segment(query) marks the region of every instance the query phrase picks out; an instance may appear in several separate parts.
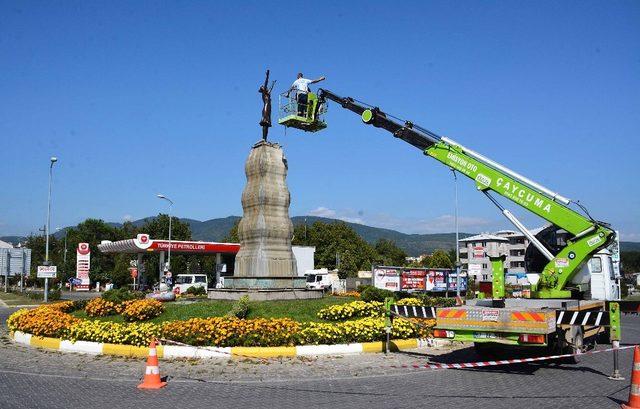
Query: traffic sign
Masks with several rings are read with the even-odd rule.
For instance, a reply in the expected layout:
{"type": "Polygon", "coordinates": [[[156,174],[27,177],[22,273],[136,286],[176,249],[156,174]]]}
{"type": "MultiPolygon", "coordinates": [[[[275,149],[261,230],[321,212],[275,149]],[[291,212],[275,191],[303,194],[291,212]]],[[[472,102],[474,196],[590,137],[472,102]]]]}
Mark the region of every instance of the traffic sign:
{"type": "Polygon", "coordinates": [[[38,266],[37,271],[37,278],[56,278],[57,272],[57,266],[38,266]]]}

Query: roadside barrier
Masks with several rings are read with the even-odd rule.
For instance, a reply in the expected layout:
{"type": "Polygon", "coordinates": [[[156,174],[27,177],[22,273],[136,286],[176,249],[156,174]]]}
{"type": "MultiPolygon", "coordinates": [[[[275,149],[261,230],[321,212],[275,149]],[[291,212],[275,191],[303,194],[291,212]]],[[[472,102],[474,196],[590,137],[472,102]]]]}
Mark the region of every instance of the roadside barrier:
{"type": "Polygon", "coordinates": [[[630,389],[629,398],[627,403],[621,405],[622,409],[640,409],[640,347],[636,346],[635,345],[630,389]]]}
{"type": "Polygon", "coordinates": [[[142,389],[159,389],[167,385],[167,383],[162,381],[160,376],[159,369],[159,365],[156,346],[156,341],[152,340],[150,343],[144,378],[142,383],[137,386],[137,388],[142,389]]]}
{"type": "MultiPolygon", "coordinates": [[[[594,350],[585,352],[570,354],[553,355],[540,357],[523,358],[503,360],[464,363],[444,364],[437,363],[429,364],[420,364],[392,366],[392,367],[403,368],[426,369],[463,369],[485,367],[504,365],[552,360],[567,358],[575,356],[584,356],[607,352],[623,350],[639,347],[635,345],[631,346],[627,346],[615,348],[610,348],[599,350],[594,350]]],[[[638,383],[640,383],[640,375],[638,375],[638,383]]],[[[640,362],[638,365],[640,371],[640,362]]],[[[638,393],[640,394],[640,388],[638,393]]]]}

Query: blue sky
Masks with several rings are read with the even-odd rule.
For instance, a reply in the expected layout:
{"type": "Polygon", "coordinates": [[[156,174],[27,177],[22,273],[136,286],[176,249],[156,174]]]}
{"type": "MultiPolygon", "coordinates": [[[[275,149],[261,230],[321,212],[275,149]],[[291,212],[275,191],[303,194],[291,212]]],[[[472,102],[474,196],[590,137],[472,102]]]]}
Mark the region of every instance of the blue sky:
{"type": "MultiPolygon", "coordinates": [[[[308,77],[327,76],[323,86],[337,93],[363,100],[456,140],[585,205],[596,218],[613,223],[626,240],[640,241],[640,193],[637,168],[640,139],[640,3],[634,1],[568,2],[337,2],[56,2],[0,1],[0,175],[0,234],[26,234],[45,223],[48,157],[59,156],[54,172],[52,227],[76,224],[90,216],[112,221],[145,217],[167,209],[155,195],[159,191],[174,199],[176,215],[202,220],[241,214],[240,196],[245,183],[243,165],[252,144],[260,138],[259,122],[261,103],[257,90],[268,67],[279,91],[286,89],[300,70],[308,77]]],[[[316,214],[417,233],[453,231],[453,188],[451,171],[383,131],[362,125],[358,117],[334,104],[329,107],[327,130],[313,135],[274,126],[269,138],[282,144],[288,159],[292,215],[316,214]]],[[[460,179],[460,230],[474,232],[510,227],[497,210],[477,191],[471,181],[460,179]]],[[[542,222],[510,205],[531,228],[542,222]]]]}

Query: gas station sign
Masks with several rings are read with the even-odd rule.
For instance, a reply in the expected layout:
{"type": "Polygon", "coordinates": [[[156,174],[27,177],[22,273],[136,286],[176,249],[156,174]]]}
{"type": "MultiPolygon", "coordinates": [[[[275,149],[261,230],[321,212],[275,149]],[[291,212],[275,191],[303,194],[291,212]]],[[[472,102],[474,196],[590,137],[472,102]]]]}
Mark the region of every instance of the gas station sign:
{"type": "Polygon", "coordinates": [[[81,283],[76,285],[76,290],[81,291],[89,291],[90,287],[90,280],[89,276],[90,268],[90,248],[88,243],[79,243],[78,245],[76,257],[77,257],[76,264],[76,278],[80,280],[81,283]]]}

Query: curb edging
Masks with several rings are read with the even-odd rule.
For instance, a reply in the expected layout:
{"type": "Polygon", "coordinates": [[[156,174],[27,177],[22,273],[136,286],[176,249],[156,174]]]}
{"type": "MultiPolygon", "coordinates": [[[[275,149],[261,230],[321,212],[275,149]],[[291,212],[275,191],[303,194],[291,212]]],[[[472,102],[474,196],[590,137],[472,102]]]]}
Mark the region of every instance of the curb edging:
{"type": "MultiPolygon", "coordinates": [[[[265,358],[353,354],[383,352],[384,342],[372,342],[330,345],[312,345],[269,347],[203,347],[172,345],[157,345],[157,356],[164,359],[183,358],[197,359],[208,358],[265,358]]],[[[70,353],[75,353],[95,355],[109,355],[131,357],[147,357],[149,348],[126,345],[85,341],[70,341],[57,338],[41,337],[15,330],[10,337],[17,343],[24,345],[70,353]]],[[[391,350],[395,351],[425,347],[437,347],[449,345],[451,341],[430,338],[423,339],[391,340],[391,350]]]]}

